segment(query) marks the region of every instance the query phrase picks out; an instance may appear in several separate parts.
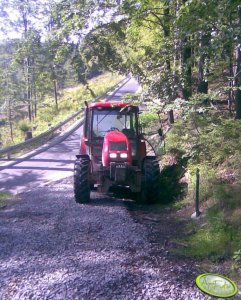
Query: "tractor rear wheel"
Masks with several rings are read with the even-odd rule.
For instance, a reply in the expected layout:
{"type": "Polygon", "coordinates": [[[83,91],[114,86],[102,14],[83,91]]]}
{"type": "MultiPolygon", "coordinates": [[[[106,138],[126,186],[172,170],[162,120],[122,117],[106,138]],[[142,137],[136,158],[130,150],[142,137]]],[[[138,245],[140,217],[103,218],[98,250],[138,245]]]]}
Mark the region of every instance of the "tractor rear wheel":
{"type": "Polygon", "coordinates": [[[142,185],[140,199],[142,203],[149,204],[155,203],[158,200],[159,196],[159,184],[160,170],[159,166],[158,161],[155,157],[146,157],[143,164],[143,170],[142,185]]]}
{"type": "Polygon", "coordinates": [[[75,161],[74,170],[74,191],[75,201],[78,203],[88,203],[90,200],[90,186],[89,177],[90,167],[90,163],[88,158],[80,158],[75,161]]]}

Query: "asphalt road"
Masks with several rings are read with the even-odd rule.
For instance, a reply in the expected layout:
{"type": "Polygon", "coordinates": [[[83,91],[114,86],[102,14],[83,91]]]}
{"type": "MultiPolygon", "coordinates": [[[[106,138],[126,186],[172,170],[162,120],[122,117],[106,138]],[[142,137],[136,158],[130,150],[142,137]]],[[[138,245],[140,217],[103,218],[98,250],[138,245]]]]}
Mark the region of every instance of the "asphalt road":
{"type": "MultiPolygon", "coordinates": [[[[31,158],[27,158],[20,162],[16,161],[15,164],[8,167],[0,167],[0,191],[15,194],[28,191],[37,187],[41,187],[50,183],[51,182],[66,178],[72,176],[73,172],[73,163],[75,159],[75,155],[78,151],[81,131],[81,127],[76,131],[70,135],[62,142],[44,151],[40,152],[42,150],[36,150],[36,155],[31,156],[31,158]]],[[[107,99],[116,101],[121,99],[126,93],[135,93],[139,87],[138,83],[135,79],[131,78],[128,82],[110,95],[107,99]]]]}

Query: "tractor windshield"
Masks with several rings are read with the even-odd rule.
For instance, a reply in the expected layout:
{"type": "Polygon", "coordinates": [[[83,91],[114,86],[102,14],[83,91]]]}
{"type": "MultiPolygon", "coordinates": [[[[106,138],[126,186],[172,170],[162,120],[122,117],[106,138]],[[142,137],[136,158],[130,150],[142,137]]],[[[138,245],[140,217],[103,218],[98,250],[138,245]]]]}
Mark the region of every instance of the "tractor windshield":
{"type": "Polygon", "coordinates": [[[116,109],[110,108],[98,108],[93,110],[92,121],[92,137],[104,137],[107,132],[113,130],[119,131],[124,133],[130,138],[136,136],[137,132],[137,115],[135,109],[126,109],[114,108],[116,109]]]}

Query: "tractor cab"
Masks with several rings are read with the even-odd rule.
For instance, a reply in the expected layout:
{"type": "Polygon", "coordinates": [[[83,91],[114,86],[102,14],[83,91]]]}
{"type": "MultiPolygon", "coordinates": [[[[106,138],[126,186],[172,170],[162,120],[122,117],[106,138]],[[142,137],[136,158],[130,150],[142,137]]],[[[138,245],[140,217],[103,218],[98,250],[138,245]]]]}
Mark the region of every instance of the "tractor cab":
{"type": "Polygon", "coordinates": [[[136,138],[139,133],[137,124],[137,118],[138,108],[134,106],[114,107],[106,107],[98,106],[92,110],[92,114],[91,131],[92,139],[104,137],[106,133],[112,130],[122,132],[130,138],[136,138]]]}
{"type": "Polygon", "coordinates": [[[122,141],[125,136],[128,140],[131,158],[132,164],[138,164],[140,155],[145,156],[145,142],[142,141],[142,147],[139,145],[141,142],[140,138],[141,134],[139,126],[138,114],[139,108],[130,104],[121,102],[98,102],[89,105],[86,109],[86,115],[83,134],[81,141],[80,154],[88,154],[98,163],[102,162],[102,150],[106,134],[108,133],[106,138],[110,137],[109,133],[112,132],[112,137],[113,141],[110,141],[110,147],[118,151],[124,151],[126,142],[122,141]],[[136,149],[142,149],[142,154],[136,149]]]}

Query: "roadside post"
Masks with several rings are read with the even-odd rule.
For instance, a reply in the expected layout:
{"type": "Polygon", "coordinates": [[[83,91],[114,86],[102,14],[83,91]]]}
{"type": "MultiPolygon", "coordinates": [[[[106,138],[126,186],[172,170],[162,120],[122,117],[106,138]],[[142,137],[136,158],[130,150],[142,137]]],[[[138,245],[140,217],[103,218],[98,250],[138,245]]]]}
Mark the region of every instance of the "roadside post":
{"type": "Polygon", "coordinates": [[[195,211],[191,216],[192,219],[199,219],[202,213],[199,208],[199,195],[200,179],[200,172],[199,168],[197,168],[196,173],[196,178],[195,195],[195,211]]]}
{"type": "Polygon", "coordinates": [[[195,199],[195,209],[196,217],[199,217],[201,213],[199,209],[199,188],[200,184],[199,186],[200,180],[200,171],[197,167],[196,174],[196,184],[195,199]]]}

